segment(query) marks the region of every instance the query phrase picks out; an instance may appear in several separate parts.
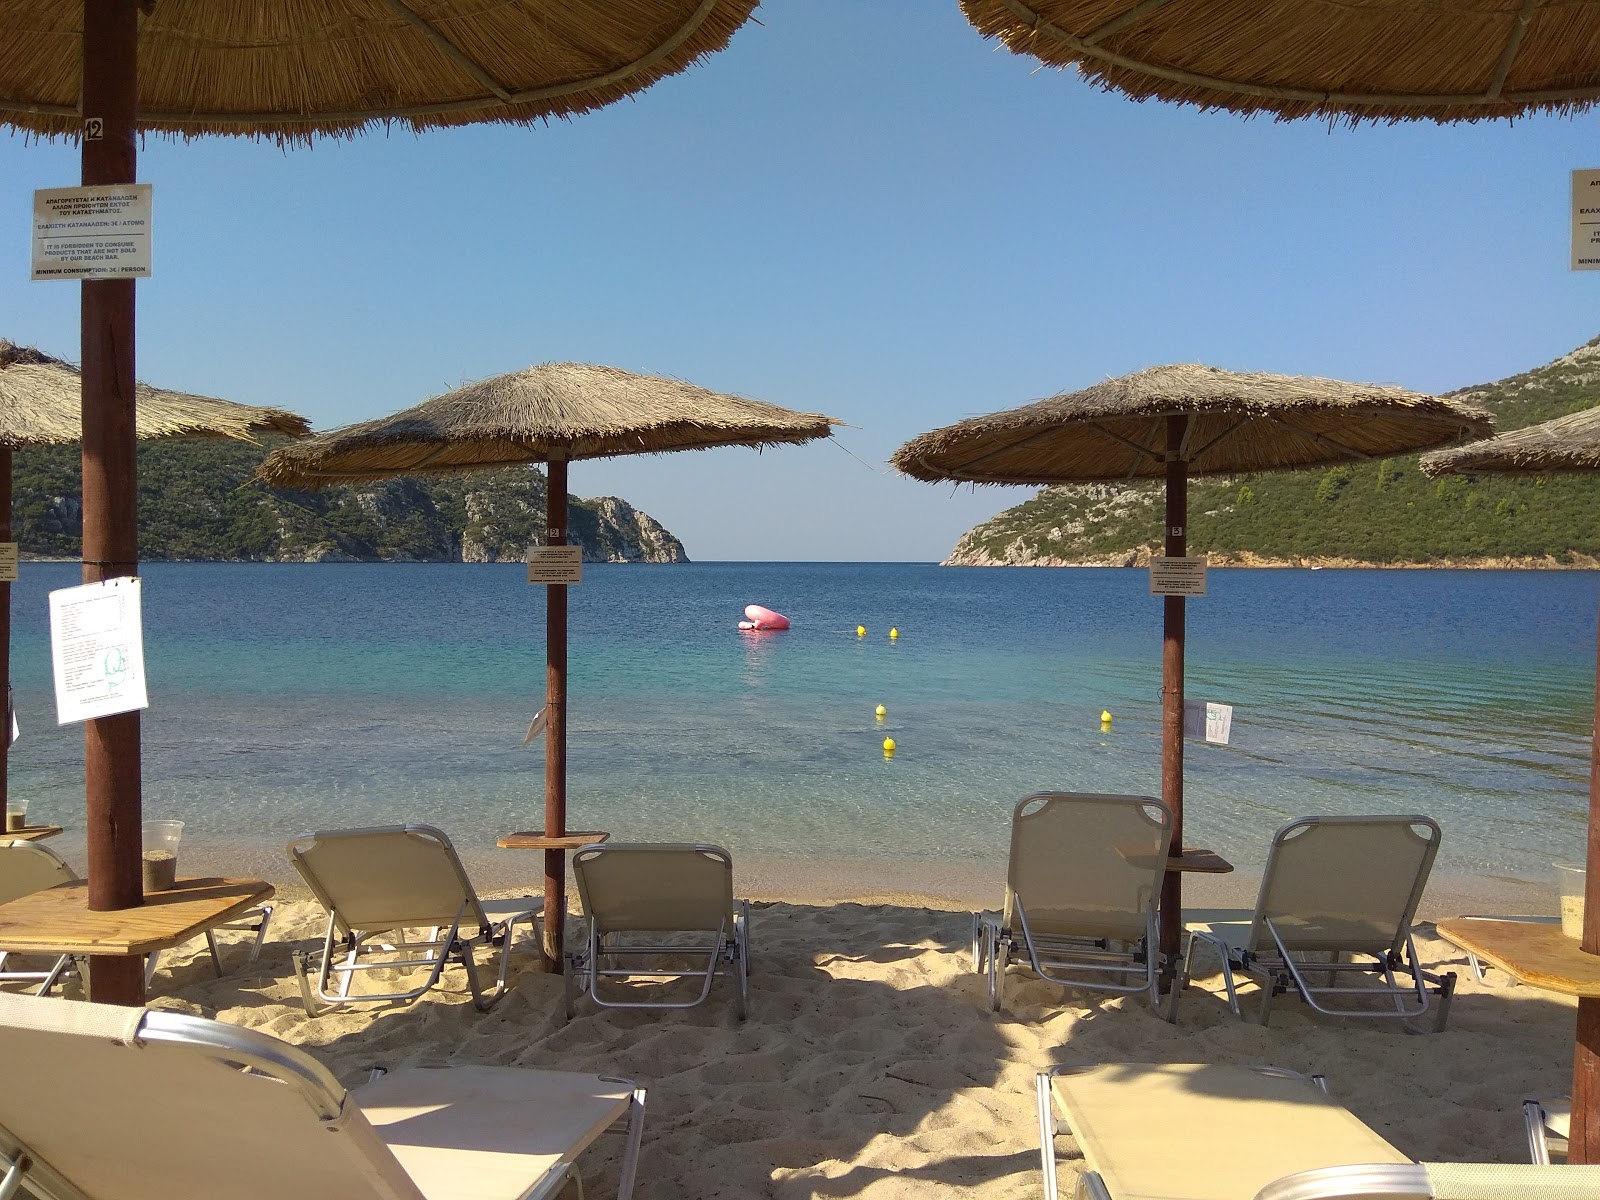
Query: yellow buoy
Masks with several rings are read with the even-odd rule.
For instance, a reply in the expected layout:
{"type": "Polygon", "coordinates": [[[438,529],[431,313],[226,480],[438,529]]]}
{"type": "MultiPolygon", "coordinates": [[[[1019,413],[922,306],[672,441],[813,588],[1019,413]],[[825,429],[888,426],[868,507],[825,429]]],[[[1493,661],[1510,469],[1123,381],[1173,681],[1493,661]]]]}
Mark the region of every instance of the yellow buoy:
{"type": "Polygon", "coordinates": [[[887,711],[885,705],[879,704],[875,710],[875,714],[879,720],[885,719],[887,711]]]}
{"type": "Polygon", "coordinates": [[[883,745],[883,749],[886,754],[893,754],[897,747],[893,737],[884,739],[883,745]]]}
{"type": "Polygon", "coordinates": [[[1103,710],[1100,717],[1102,724],[1111,724],[1113,717],[1109,710],[1103,710]]]}
{"type": "Polygon", "coordinates": [[[864,637],[866,630],[864,626],[858,624],[856,631],[858,637],[864,637]]]}
{"type": "Polygon", "coordinates": [[[899,635],[899,632],[897,628],[892,628],[889,632],[889,637],[892,639],[897,639],[899,635]]]}

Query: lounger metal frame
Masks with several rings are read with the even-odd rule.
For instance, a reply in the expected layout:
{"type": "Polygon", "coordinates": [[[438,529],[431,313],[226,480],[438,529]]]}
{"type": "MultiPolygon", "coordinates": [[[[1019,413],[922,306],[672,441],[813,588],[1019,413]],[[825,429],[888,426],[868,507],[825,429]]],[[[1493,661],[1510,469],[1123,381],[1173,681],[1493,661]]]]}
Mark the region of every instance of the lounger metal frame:
{"type": "MultiPolygon", "coordinates": [[[[748,1013],[749,950],[748,945],[749,901],[731,897],[732,930],[725,916],[708,942],[627,941],[622,931],[602,935],[595,914],[585,913],[577,946],[567,949],[565,967],[565,1011],[568,1021],[575,1017],[577,996],[585,993],[598,1007],[624,1009],[684,1009],[698,1006],[707,999],[716,976],[726,968],[735,986],[735,1015],[741,1021],[748,1013]],[[631,979],[641,975],[666,979],[688,978],[703,980],[699,994],[692,999],[680,1001],[605,999],[600,993],[601,979],[631,979]],[[705,955],[705,966],[685,969],[667,968],[652,964],[631,968],[619,965],[606,966],[608,961],[632,958],[639,962],[653,958],[705,955]]],[[[584,847],[572,856],[586,908],[589,900],[582,886],[581,864],[598,856],[631,849],[627,843],[584,847]]],[[[708,844],[678,844],[670,848],[699,854],[725,864],[731,882],[732,858],[726,849],[708,844]]]]}
{"type": "Polygon", "coordinates": [[[1255,1200],[1384,1200],[1413,1197],[1417,1200],[1477,1200],[1484,1196],[1558,1197],[1567,1200],[1600,1196],[1600,1166],[1541,1166],[1516,1164],[1452,1163],[1417,1163],[1413,1164],[1365,1164],[1317,1168],[1287,1176],[1268,1185],[1257,1193],[1255,1200]]]}
{"type": "Polygon", "coordinates": [[[293,951],[293,961],[306,1013],[313,1017],[350,1003],[408,1002],[423,995],[438,983],[446,967],[453,962],[463,966],[476,1009],[487,1012],[509,991],[508,975],[516,925],[536,926],[542,902],[534,897],[515,901],[480,901],[448,836],[435,827],[423,824],[315,832],[295,838],[286,852],[329,915],[320,952],[293,951]],[[298,852],[320,840],[376,835],[409,834],[434,843],[449,857],[462,888],[463,899],[449,926],[433,926],[422,940],[408,939],[406,927],[393,926],[380,930],[355,931],[347,926],[327,888],[298,852]],[[352,980],[366,971],[425,968],[429,971],[421,984],[403,991],[350,995],[352,980]],[[500,948],[500,963],[493,990],[484,990],[474,955],[477,948],[486,943],[500,948]],[[462,935],[462,925],[470,921],[478,931],[471,936],[462,935]]]}
{"type": "MultiPolygon", "coordinates": [[[[321,1121],[331,1125],[342,1119],[353,1100],[330,1071],[309,1054],[276,1038],[257,1031],[185,1014],[151,1010],[145,1013],[136,1036],[141,1043],[175,1043],[226,1065],[265,1076],[296,1090],[321,1121]]],[[[0,1200],[14,1200],[24,1183],[35,1200],[92,1200],[5,1128],[0,1125],[0,1200]]],[[[626,1140],[617,1194],[619,1200],[628,1200],[634,1190],[643,1128],[645,1090],[624,1078],[599,1076],[605,1082],[621,1084],[633,1089],[626,1116],[626,1140]]],[[[555,1195],[576,1172],[572,1159],[565,1159],[523,1196],[522,1200],[544,1200],[555,1195]]]]}
{"type": "Polygon", "coordinates": [[[1570,1129],[1570,1096],[1531,1098],[1524,1101],[1522,1106],[1531,1164],[1551,1165],[1551,1150],[1566,1155],[1569,1141],[1556,1126],[1556,1122],[1564,1120],[1570,1129]]]}
{"type": "MultiPolygon", "coordinates": [[[[1313,1010],[1325,1016],[1408,1020],[1426,1015],[1431,1003],[1430,990],[1439,998],[1433,1031],[1445,1029],[1457,980],[1454,972],[1434,973],[1422,967],[1410,926],[1439,844],[1440,830],[1436,821],[1420,815],[1395,818],[1395,823],[1427,830],[1427,846],[1406,907],[1391,944],[1383,953],[1327,952],[1329,961],[1313,961],[1297,956],[1308,952],[1292,950],[1277,923],[1262,913],[1260,899],[1251,918],[1252,926],[1268,931],[1276,953],[1231,946],[1224,937],[1202,930],[1190,930],[1182,971],[1173,992],[1171,1009],[1175,1016],[1179,999],[1192,978],[1198,944],[1208,945],[1220,959],[1227,1001],[1233,1014],[1243,1018],[1235,973],[1243,973],[1260,985],[1258,1022],[1267,1025],[1272,999],[1293,989],[1313,1010]],[[1394,1010],[1355,1007],[1326,997],[1390,997],[1394,1010]],[[1383,986],[1341,986],[1335,981],[1355,975],[1381,978],[1383,986]],[[1316,986],[1307,975],[1324,974],[1325,982],[1316,986]],[[1409,976],[1410,983],[1401,983],[1397,975],[1409,976]]],[[[1261,897],[1268,896],[1275,876],[1277,846],[1311,828],[1349,823],[1370,824],[1374,818],[1348,817],[1308,817],[1289,822],[1277,831],[1261,886],[1261,897]]]]}
{"type": "MultiPolygon", "coordinates": [[[[1120,994],[1145,994],[1152,1008],[1172,1021],[1172,1005],[1163,1010],[1159,989],[1162,967],[1157,926],[1158,882],[1153,883],[1144,911],[1145,935],[1137,942],[1123,943],[1101,938],[1034,931],[1029,922],[1024,897],[1014,891],[1008,879],[1008,901],[1015,915],[1015,929],[1007,926],[1003,913],[973,913],[972,948],[974,971],[986,974],[988,1008],[997,1013],[1002,1007],[1005,970],[1011,963],[1025,960],[1037,976],[1058,986],[1120,994]]],[[[1172,820],[1168,806],[1152,797],[1053,792],[1033,794],[1018,802],[1013,813],[1013,826],[1024,810],[1039,803],[1080,801],[1127,804],[1157,814],[1170,839],[1172,820]]],[[[1165,858],[1164,846],[1158,858],[1165,858]]]]}
{"type": "MultiPolygon", "coordinates": [[[[1103,1065],[1096,1062],[1071,1062],[1058,1065],[1036,1075],[1036,1101],[1040,1142],[1041,1165],[1046,1200],[1059,1200],[1059,1189],[1056,1177],[1056,1155],[1054,1141],[1061,1123],[1056,1116],[1052,1081],[1058,1076],[1089,1072],[1103,1065]]],[[[1078,1200],[1114,1200],[1097,1171],[1087,1170],[1079,1175],[1077,1192],[1078,1200]]],[[[1249,1066],[1249,1070],[1276,1077],[1307,1080],[1323,1092],[1327,1092],[1326,1078],[1320,1074],[1305,1075],[1291,1070],[1270,1066],[1249,1066]]]]}

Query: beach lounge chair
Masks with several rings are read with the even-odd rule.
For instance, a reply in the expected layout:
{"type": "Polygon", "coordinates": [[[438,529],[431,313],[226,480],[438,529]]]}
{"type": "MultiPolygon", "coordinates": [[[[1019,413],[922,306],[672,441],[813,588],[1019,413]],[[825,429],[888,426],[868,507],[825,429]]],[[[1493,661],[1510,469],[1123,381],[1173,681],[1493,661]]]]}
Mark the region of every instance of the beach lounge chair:
{"type": "Polygon", "coordinates": [[[1152,1007],[1159,1007],[1156,912],[1171,837],[1172,817],[1163,802],[1149,797],[1084,793],[1036,793],[1017,803],[1013,815],[1007,882],[1002,914],[973,914],[973,958],[975,970],[987,973],[989,1009],[1000,1010],[1006,969],[1013,961],[1026,963],[1041,978],[1066,987],[1147,996],[1152,1007]]]}
{"type": "MultiPolygon", "coordinates": [[[[0,905],[62,883],[77,882],[78,876],[60,857],[46,847],[22,840],[0,840],[0,905]]],[[[48,993],[72,965],[72,957],[64,954],[45,970],[26,969],[7,963],[17,957],[0,950],[0,983],[39,982],[37,994],[42,996],[48,993]]]]}
{"type": "Polygon", "coordinates": [[[1185,924],[1190,933],[1183,970],[1173,1007],[1194,970],[1199,947],[1210,947],[1220,958],[1228,1002],[1234,1014],[1242,1016],[1235,977],[1242,973],[1260,984],[1259,1021],[1265,1025],[1272,998],[1292,988],[1319,1014],[1363,1018],[1411,1019],[1423,1016],[1437,997],[1434,1030],[1444,1029],[1456,981],[1454,973],[1434,974],[1421,967],[1413,937],[1412,921],[1438,847],[1441,832],[1436,822],[1421,816],[1304,817],[1284,825],[1273,838],[1255,909],[1185,913],[1185,924]]]}
{"type": "Polygon", "coordinates": [[[296,951],[294,961],[306,1010],[312,1016],[344,1004],[411,1001],[438,983],[446,966],[455,961],[464,968],[476,1007],[487,1012],[508,991],[508,969],[518,924],[535,929],[542,899],[480,900],[448,836],[429,825],[410,825],[323,831],[297,837],[287,845],[287,855],[329,916],[314,974],[306,951],[296,951]],[[402,991],[350,994],[352,981],[364,972],[414,969],[425,973],[420,984],[402,991]],[[494,989],[483,990],[474,953],[485,940],[500,946],[500,964],[494,989]]]}
{"type": "Polygon", "coordinates": [[[736,1016],[745,1018],[748,1000],[748,902],[733,898],[731,855],[723,848],[702,844],[607,843],[585,847],[573,854],[572,863],[583,911],[580,935],[568,951],[566,966],[567,1017],[575,1015],[577,996],[585,992],[596,1005],[609,1008],[690,1008],[705,1001],[716,975],[725,971],[734,983],[736,1016]],[[667,998],[665,992],[678,979],[700,979],[699,993],[689,998],[667,998]],[[625,998],[616,985],[632,983],[625,998]],[[602,980],[611,982],[608,995],[602,991],[602,980]]]}
{"type": "Polygon", "coordinates": [[[1415,1163],[1329,1097],[1322,1079],[1272,1067],[1188,1064],[1068,1064],[1036,1075],[1044,1193],[1048,1200],[1058,1200],[1055,1138],[1062,1124],[1074,1135],[1085,1164],[1076,1189],[1080,1200],[1332,1200],[1339,1197],[1437,1197],[1441,1200],[1484,1200],[1488,1197],[1600,1198],[1600,1167],[1538,1167],[1515,1165],[1415,1163]]]}
{"type": "Polygon", "coordinates": [[[16,1187],[39,1200],[164,1200],[171,1197],[224,1197],[228,1200],[511,1200],[552,1196],[574,1172],[574,1159],[605,1130],[620,1123],[626,1132],[617,1197],[633,1192],[642,1127],[644,1093],[627,1080],[559,1071],[483,1066],[395,1069],[349,1092],[310,1054],[264,1033],[186,1014],[0,994],[0,1054],[9,1078],[27,1083],[0,1089],[0,1198],[16,1187]]]}

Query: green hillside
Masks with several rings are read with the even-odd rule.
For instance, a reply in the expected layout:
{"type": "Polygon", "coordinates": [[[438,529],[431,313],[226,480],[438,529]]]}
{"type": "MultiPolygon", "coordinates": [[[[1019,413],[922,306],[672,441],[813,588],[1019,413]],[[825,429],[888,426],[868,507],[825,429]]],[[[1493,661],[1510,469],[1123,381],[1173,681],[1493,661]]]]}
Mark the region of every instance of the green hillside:
{"type": "MultiPolygon", "coordinates": [[[[1204,553],[1218,562],[1330,560],[1379,564],[1510,563],[1590,564],[1600,556],[1600,476],[1553,476],[1546,478],[1424,477],[1415,455],[1323,470],[1195,479],[1190,482],[1188,544],[1190,553],[1204,553]]],[[[1093,485],[1052,487],[965,534],[947,561],[954,564],[1130,563],[1159,551],[1162,537],[1162,489],[1159,482],[1124,486],[1093,485]]],[[[1600,404],[1600,342],[1599,338],[1547,366],[1494,383],[1452,393],[1492,411],[1502,432],[1600,404]]]]}
{"type": "MultiPolygon", "coordinates": [[[[544,475],[532,467],[337,487],[314,493],[267,488],[251,479],[269,446],[233,441],[167,441],[139,445],[139,555],[146,561],[521,561],[530,542],[543,539],[546,491],[544,475]]],[[[19,452],[14,459],[13,534],[24,557],[78,557],[81,544],[81,458],[76,445],[19,452]]],[[[585,499],[570,498],[570,540],[583,546],[586,561],[687,561],[681,543],[649,517],[616,498],[585,499]]]]}

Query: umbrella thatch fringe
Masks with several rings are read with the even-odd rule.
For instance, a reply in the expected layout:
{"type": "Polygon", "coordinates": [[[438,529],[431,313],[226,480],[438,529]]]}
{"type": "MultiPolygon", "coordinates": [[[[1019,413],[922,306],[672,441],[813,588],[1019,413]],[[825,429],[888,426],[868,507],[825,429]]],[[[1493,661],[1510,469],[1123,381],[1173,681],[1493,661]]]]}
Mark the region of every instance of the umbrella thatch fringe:
{"type": "Polygon", "coordinates": [[[1242,113],[1270,112],[1282,120],[1310,117],[1347,122],[1428,119],[1443,123],[1513,117],[1538,111],[1572,115],[1600,102],[1600,3],[1545,0],[1373,0],[1355,5],[1338,0],[1229,0],[1207,4],[1165,4],[1131,0],[960,0],[973,27],[1018,53],[1057,67],[1076,66],[1089,81],[1140,100],[1152,98],[1242,113]]]}
{"type": "Polygon", "coordinates": [[[999,413],[977,417],[920,435],[900,448],[889,461],[903,473],[928,482],[951,480],[991,484],[1045,484],[1067,482],[1115,482],[1164,476],[1166,468],[1166,416],[1189,416],[1187,439],[1180,452],[1191,474],[1255,473],[1411,452],[1492,433],[1492,418],[1486,410],[1388,385],[1357,384],[1321,378],[1233,372],[1194,363],[1151,368],[999,413]]]}
{"type": "Polygon", "coordinates": [[[1489,440],[1424,456],[1420,466],[1427,475],[1490,473],[1536,474],[1578,472],[1600,472],[1600,407],[1595,407],[1503,434],[1489,440]]]}
{"type": "MultiPolygon", "coordinates": [[[[33,348],[0,339],[0,445],[13,450],[79,441],[81,437],[81,375],[78,367],[33,348]]],[[[242,405],[214,398],[171,391],[140,383],[135,388],[137,438],[221,437],[253,440],[256,433],[275,433],[301,438],[310,431],[306,419],[283,409],[242,405]]]]}
{"type": "Polygon", "coordinates": [[[478,381],[395,414],[335,430],[273,450],[261,467],[260,478],[271,486],[315,489],[336,482],[370,481],[405,475],[437,475],[494,468],[554,458],[574,460],[736,445],[750,447],[800,443],[827,436],[838,421],[822,414],[797,412],[745,398],[712,392],[680,380],[635,374],[606,366],[557,362],[478,381]]]}
{"type": "MultiPolygon", "coordinates": [[[[468,0],[297,0],[293,5],[190,2],[160,3],[139,22],[139,128],[181,136],[231,134],[302,143],[316,136],[351,137],[374,125],[402,124],[415,130],[488,121],[522,124],[580,115],[642,90],[723,48],[752,12],[758,0],[564,0],[560,3],[468,0]]],[[[0,59],[0,122],[48,138],[78,136],[83,0],[0,0],[0,25],[7,37],[0,59]]]]}

